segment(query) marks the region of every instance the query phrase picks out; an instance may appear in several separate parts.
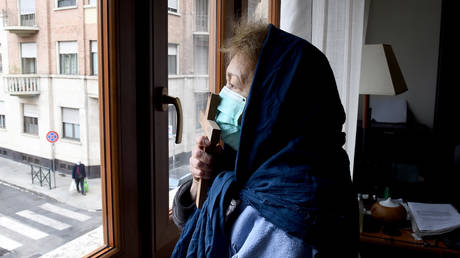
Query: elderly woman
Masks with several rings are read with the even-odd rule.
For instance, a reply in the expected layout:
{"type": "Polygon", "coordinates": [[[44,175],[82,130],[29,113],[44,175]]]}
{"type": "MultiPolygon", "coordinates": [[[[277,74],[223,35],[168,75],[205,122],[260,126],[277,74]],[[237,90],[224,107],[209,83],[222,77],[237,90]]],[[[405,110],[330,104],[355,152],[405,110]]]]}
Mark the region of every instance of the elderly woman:
{"type": "Polygon", "coordinates": [[[204,148],[209,146],[209,141],[204,137],[200,137],[190,159],[190,170],[195,179],[182,185],[175,197],[173,208],[173,220],[183,230],[172,257],[312,257],[315,253],[319,257],[356,257],[358,233],[357,210],[350,178],[348,157],[342,147],[345,137],[341,131],[345,116],[337,91],[334,77],[326,58],[320,51],[304,40],[269,25],[257,24],[239,26],[225,51],[230,61],[227,70],[227,84],[219,94],[221,98],[216,119],[222,130],[223,149],[215,154],[204,153],[204,148]],[[202,209],[197,209],[194,204],[197,188],[197,178],[214,179],[202,209]]]}

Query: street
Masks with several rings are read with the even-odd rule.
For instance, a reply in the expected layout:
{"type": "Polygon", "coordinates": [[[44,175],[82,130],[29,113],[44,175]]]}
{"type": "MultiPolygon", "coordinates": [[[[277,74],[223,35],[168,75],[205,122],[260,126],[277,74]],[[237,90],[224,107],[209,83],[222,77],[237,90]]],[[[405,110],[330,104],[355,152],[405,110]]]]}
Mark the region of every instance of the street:
{"type": "Polygon", "coordinates": [[[17,257],[39,257],[84,234],[97,228],[102,224],[101,217],[101,211],[90,211],[79,209],[57,201],[44,195],[31,192],[0,183],[0,257],[4,258],[17,257]]]}

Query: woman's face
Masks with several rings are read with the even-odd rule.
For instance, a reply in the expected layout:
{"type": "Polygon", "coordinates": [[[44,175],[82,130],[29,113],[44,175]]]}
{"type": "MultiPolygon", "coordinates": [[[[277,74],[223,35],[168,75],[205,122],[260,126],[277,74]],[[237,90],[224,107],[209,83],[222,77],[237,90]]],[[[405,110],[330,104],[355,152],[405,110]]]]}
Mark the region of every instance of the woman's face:
{"type": "Polygon", "coordinates": [[[227,82],[227,86],[231,90],[237,93],[246,98],[248,97],[249,92],[253,78],[254,74],[254,69],[247,58],[243,55],[237,53],[231,60],[227,68],[226,76],[227,82]]]}

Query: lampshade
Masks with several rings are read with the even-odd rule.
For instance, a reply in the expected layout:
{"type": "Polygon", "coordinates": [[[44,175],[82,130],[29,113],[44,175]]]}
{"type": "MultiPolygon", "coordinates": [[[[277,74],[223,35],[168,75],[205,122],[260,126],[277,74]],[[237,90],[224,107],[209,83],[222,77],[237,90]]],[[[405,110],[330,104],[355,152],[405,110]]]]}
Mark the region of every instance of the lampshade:
{"type": "Polygon", "coordinates": [[[397,95],[408,90],[401,71],[391,46],[386,44],[367,44],[363,46],[360,81],[360,94],[379,95],[397,95]]]}

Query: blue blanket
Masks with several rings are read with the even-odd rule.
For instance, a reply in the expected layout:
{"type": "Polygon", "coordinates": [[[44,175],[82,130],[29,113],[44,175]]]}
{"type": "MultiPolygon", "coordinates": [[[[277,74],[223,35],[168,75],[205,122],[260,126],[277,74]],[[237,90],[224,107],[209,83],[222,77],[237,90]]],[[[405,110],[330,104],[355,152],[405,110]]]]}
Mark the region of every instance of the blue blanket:
{"type": "Polygon", "coordinates": [[[339,253],[341,258],[355,256],[359,235],[357,221],[357,209],[350,178],[348,157],[342,147],[345,137],[341,131],[345,116],[338,94],[333,73],[325,56],[313,46],[304,40],[271,26],[258,59],[250,92],[243,116],[239,150],[236,156],[235,170],[231,171],[222,171],[214,181],[208,193],[208,197],[201,209],[197,209],[187,222],[174,251],[172,257],[229,257],[229,225],[225,225],[225,212],[231,199],[241,198],[243,205],[249,205],[258,211],[262,217],[289,234],[298,238],[317,249],[322,257],[333,257],[339,253]]]}

